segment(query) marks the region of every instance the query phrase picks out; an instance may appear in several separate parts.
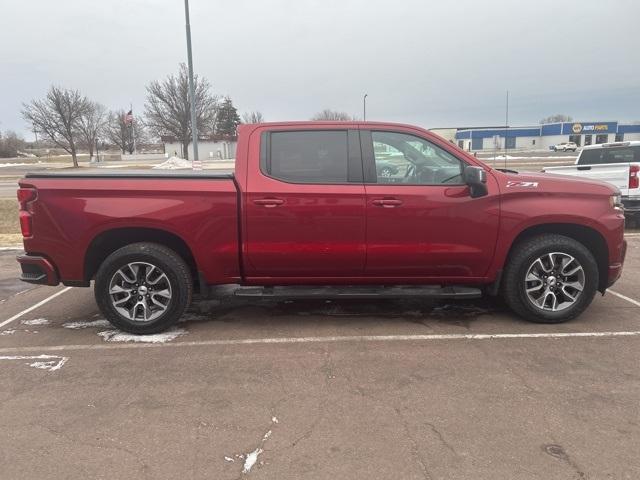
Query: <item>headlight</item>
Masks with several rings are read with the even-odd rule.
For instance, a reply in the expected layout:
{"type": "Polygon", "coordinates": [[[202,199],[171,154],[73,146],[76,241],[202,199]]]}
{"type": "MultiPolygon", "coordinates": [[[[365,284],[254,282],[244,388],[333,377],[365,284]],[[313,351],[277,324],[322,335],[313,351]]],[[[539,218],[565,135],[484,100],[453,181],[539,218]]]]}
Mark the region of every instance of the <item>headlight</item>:
{"type": "Polygon", "coordinates": [[[621,194],[619,193],[617,194],[612,195],[609,197],[610,201],[610,206],[615,209],[619,210],[623,210],[624,209],[621,198],[621,194]]]}

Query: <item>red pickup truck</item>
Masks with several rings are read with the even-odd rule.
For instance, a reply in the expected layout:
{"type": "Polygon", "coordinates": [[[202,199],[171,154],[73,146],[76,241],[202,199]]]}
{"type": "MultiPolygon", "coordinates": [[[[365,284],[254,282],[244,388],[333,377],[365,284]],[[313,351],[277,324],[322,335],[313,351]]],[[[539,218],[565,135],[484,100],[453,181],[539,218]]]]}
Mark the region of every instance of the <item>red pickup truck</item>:
{"type": "Polygon", "coordinates": [[[591,303],[596,291],[603,292],[620,277],[625,254],[624,218],[618,191],[609,184],[546,174],[522,174],[494,169],[439,137],[417,127],[389,123],[333,122],[301,122],[244,125],[239,128],[235,175],[205,171],[108,171],[74,170],[28,174],[20,182],[18,194],[25,254],[19,257],[23,281],[48,285],[89,286],[93,278],[96,301],[106,318],[121,329],[136,333],[156,333],[176,323],[191,301],[193,291],[209,296],[216,285],[235,284],[235,295],[262,297],[327,297],[350,298],[416,296],[452,299],[502,294],[514,312],[531,321],[554,323],[576,317],[591,303]]]}

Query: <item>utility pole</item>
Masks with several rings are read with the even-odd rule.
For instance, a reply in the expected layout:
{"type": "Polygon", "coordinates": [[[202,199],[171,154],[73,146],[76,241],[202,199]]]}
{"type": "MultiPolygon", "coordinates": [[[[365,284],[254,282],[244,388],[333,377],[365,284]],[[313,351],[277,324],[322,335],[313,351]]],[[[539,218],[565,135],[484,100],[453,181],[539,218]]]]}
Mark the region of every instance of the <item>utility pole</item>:
{"type": "Polygon", "coordinates": [[[198,143],[198,135],[196,119],[194,84],[193,62],[192,57],[191,34],[189,14],[189,5],[188,0],[185,0],[185,12],[186,28],[187,48],[188,62],[189,84],[190,107],[191,113],[191,124],[192,134],[193,152],[192,165],[194,169],[199,162],[197,141],[198,143]]]}
{"type": "Polygon", "coordinates": [[[506,170],[507,166],[507,150],[508,152],[507,145],[508,124],[509,122],[509,92],[507,89],[506,96],[506,102],[505,123],[505,135],[504,156],[504,167],[506,170]]]}
{"type": "Polygon", "coordinates": [[[366,121],[366,101],[368,94],[365,93],[363,97],[363,121],[366,121]]]}

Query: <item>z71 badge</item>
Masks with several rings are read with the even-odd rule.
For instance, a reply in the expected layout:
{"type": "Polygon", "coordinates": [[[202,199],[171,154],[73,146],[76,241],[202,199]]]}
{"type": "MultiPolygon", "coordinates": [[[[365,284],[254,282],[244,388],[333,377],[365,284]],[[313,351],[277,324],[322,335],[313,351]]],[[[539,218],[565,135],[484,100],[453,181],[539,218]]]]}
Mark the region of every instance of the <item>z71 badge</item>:
{"type": "Polygon", "coordinates": [[[508,181],[506,185],[507,188],[513,187],[530,188],[537,188],[538,186],[538,182],[516,181],[508,181]]]}

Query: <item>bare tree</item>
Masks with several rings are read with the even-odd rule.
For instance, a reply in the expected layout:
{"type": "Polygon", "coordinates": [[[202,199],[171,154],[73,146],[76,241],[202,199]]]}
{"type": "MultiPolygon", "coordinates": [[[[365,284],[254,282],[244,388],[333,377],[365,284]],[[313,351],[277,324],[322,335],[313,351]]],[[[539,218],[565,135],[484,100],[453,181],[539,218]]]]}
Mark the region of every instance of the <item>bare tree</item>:
{"type": "Polygon", "coordinates": [[[99,136],[103,133],[107,120],[107,110],[103,105],[96,102],[89,101],[85,112],[80,118],[78,127],[83,141],[86,145],[91,159],[93,159],[94,149],[99,136]]]}
{"type": "MultiPolygon", "coordinates": [[[[177,76],[169,75],[164,81],[153,81],[147,87],[147,102],[145,106],[145,113],[147,125],[153,134],[157,136],[170,135],[176,137],[182,144],[185,157],[188,158],[188,146],[192,137],[187,67],[181,63],[177,76]]],[[[196,117],[197,130],[199,134],[208,134],[213,131],[219,98],[210,92],[211,87],[207,79],[194,75],[194,82],[196,117]]]]}
{"type": "Polygon", "coordinates": [[[17,157],[20,149],[24,148],[25,142],[23,138],[12,131],[6,131],[3,135],[0,131],[0,158],[10,158],[17,157]]]}
{"type": "Polygon", "coordinates": [[[105,134],[108,141],[119,148],[124,155],[126,152],[133,153],[135,146],[133,121],[127,121],[127,113],[123,110],[109,112],[108,118],[105,129],[105,134]]]}
{"type": "Polygon", "coordinates": [[[563,114],[556,114],[548,117],[546,117],[540,120],[540,124],[554,123],[563,122],[570,122],[574,120],[571,116],[563,114]]]}
{"type": "Polygon", "coordinates": [[[255,124],[264,123],[264,118],[261,112],[257,111],[250,111],[252,112],[247,112],[242,115],[242,119],[243,123],[250,124],[255,124]]]}
{"type": "Polygon", "coordinates": [[[77,155],[77,143],[80,137],[80,120],[87,110],[89,102],[87,98],[78,91],[55,86],[51,86],[45,98],[41,100],[33,100],[27,104],[23,104],[22,116],[28,122],[32,124],[37,131],[46,136],[59,147],[71,154],[74,166],[78,168],[77,155]]]}
{"type": "Polygon", "coordinates": [[[351,116],[344,112],[336,111],[329,109],[325,109],[320,112],[314,115],[310,120],[319,121],[348,121],[353,120],[351,116]]]}

